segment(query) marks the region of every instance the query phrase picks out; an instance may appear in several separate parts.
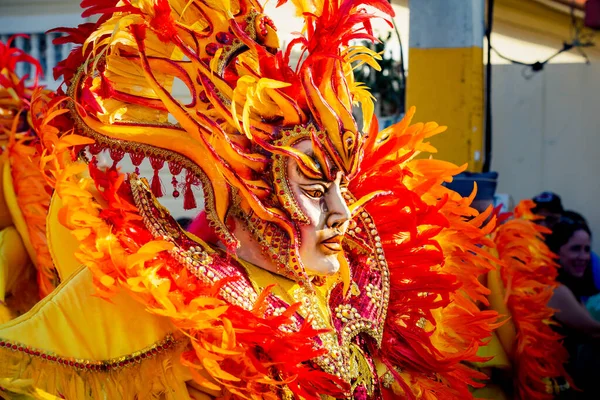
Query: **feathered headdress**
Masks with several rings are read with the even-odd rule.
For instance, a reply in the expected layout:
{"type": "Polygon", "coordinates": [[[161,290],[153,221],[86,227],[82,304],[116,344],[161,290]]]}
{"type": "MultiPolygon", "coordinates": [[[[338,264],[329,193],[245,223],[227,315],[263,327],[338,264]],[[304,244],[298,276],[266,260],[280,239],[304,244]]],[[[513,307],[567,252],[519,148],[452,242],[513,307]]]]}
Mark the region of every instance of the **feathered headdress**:
{"type": "MultiPolygon", "coordinates": [[[[394,14],[387,1],[331,0],[295,3],[299,14],[304,16],[304,35],[293,40],[284,51],[280,49],[275,26],[257,2],[250,0],[226,1],[142,0],[100,2],[83,1],[81,5],[90,7],[84,15],[101,14],[98,24],[84,24],[77,30],[67,30],[67,39],[83,44],[57,69],[67,82],[77,131],[95,139],[92,154],[107,148],[116,164],[127,152],[136,167],[147,157],[155,171],[151,187],[158,198],[163,194],[158,172],[166,163],[174,177],[185,169],[184,208],[195,208],[196,202],[191,187],[202,184],[207,216],[219,239],[233,250],[238,243],[226,226],[227,213],[236,197],[242,209],[286,232],[293,249],[297,244],[297,223],[307,220],[290,195],[281,162],[284,156],[293,157],[305,176],[331,178],[337,170],[350,177],[356,172],[361,153],[362,133],[352,114],[352,106],[360,101],[367,126],[373,115],[372,97],[362,85],[353,81],[352,63],[356,61],[376,65],[377,54],[362,46],[350,46],[352,39],[373,39],[370,21],[373,17],[365,6],[394,14]],[[297,151],[292,145],[302,139],[313,140],[314,158],[297,151]],[[175,98],[171,92],[175,78],[183,83],[189,95],[186,102],[175,98]],[[300,59],[295,67],[289,66],[292,49],[300,50],[300,59]],[[73,71],[75,65],[84,65],[77,71],[73,71]]],[[[304,273],[300,261],[286,260],[287,270],[297,272],[300,281],[304,273]]]]}

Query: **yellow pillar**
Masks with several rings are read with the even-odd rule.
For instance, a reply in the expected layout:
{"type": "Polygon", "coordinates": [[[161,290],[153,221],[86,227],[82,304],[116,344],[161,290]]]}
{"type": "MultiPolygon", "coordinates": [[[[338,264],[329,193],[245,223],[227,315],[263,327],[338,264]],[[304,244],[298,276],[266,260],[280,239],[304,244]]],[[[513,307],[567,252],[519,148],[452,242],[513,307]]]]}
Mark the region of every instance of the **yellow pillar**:
{"type": "Polygon", "coordinates": [[[448,131],[444,134],[432,138],[432,143],[439,151],[438,158],[450,161],[460,165],[469,163],[469,171],[480,172],[483,164],[484,148],[484,138],[483,115],[484,111],[483,74],[484,0],[412,0],[410,4],[410,25],[409,64],[407,84],[407,106],[417,106],[417,118],[421,121],[435,121],[448,127],[448,131]]]}

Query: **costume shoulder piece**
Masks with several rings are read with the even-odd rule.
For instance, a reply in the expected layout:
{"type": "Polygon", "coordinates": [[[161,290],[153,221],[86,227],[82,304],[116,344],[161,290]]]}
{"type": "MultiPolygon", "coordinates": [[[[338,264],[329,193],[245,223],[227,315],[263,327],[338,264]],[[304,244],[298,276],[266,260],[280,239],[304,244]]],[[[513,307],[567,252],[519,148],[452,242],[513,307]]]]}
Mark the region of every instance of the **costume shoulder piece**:
{"type": "Polygon", "coordinates": [[[556,278],[558,266],[550,249],[544,244],[543,237],[549,230],[535,223],[536,216],[530,211],[535,205],[532,201],[526,200],[519,203],[515,210],[514,217],[498,227],[492,236],[501,262],[496,270],[489,273],[488,285],[491,290],[490,300],[494,309],[512,318],[498,332],[499,339],[512,360],[515,371],[515,391],[521,399],[551,399],[565,389],[562,385],[569,386],[569,378],[564,368],[568,355],[561,342],[562,337],[552,329],[554,311],[547,306],[557,284],[556,278]]]}

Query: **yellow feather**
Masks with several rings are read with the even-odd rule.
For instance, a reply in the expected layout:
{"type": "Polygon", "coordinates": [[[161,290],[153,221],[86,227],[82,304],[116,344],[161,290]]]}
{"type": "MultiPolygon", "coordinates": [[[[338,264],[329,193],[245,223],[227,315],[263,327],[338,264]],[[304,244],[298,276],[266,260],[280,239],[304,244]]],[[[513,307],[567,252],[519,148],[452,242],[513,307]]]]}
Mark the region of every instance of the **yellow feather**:
{"type": "Polygon", "coordinates": [[[351,283],[351,272],[346,258],[343,252],[339,252],[337,257],[340,264],[340,268],[339,273],[342,280],[343,286],[343,296],[345,297],[350,289],[351,283]]]}
{"type": "Polygon", "coordinates": [[[377,191],[368,194],[362,197],[357,201],[348,206],[352,216],[355,216],[364,206],[367,202],[371,200],[378,195],[384,194],[387,192],[383,191],[377,191]]]}
{"type": "Polygon", "coordinates": [[[252,97],[254,93],[254,88],[249,89],[246,100],[243,110],[243,131],[246,136],[250,139],[252,138],[251,130],[250,115],[250,106],[253,104],[252,97]]]}

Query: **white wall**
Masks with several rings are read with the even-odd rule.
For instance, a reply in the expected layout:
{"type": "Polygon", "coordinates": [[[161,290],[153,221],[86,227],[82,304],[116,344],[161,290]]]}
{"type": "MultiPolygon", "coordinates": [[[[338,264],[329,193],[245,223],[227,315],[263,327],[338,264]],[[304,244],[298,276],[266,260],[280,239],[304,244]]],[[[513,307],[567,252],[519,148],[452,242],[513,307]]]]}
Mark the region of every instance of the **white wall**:
{"type": "Polygon", "coordinates": [[[72,13],[81,14],[80,7],[79,7],[81,0],[1,0],[0,5],[3,16],[15,16],[36,14],[42,16],[47,16],[53,14],[67,14],[72,13]]]}
{"type": "MultiPolygon", "coordinates": [[[[74,27],[85,21],[81,17],[81,10],[79,6],[79,0],[0,0],[0,40],[6,42],[11,35],[18,33],[28,34],[29,38],[16,38],[16,46],[26,51],[41,62],[43,71],[39,83],[51,89],[56,89],[57,85],[52,76],[52,70],[58,61],[65,58],[72,48],[71,44],[53,45],[52,40],[62,34],[58,33],[47,34],[46,31],[59,27],[74,27]]],[[[33,72],[23,63],[17,63],[17,73],[21,76],[28,74],[32,77],[33,72]]]]}
{"type": "Polygon", "coordinates": [[[23,32],[28,33],[40,33],[58,27],[65,27],[76,26],[83,21],[81,14],[82,10],[79,6],[80,0],[0,0],[0,33],[6,34],[23,32]]]}
{"type": "Polygon", "coordinates": [[[595,250],[600,250],[600,207],[598,203],[600,194],[600,64],[555,64],[547,66],[544,71],[536,74],[528,80],[522,76],[523,67],[512,65],[497,65],[493,67],[493,151],[492,168],[500,173],[498,192],[510,193],[517,200],[531,197],[546,189],[561,195],[565,207],[581,213],[587,218],[596,237],[594,241],[595,250]]]}

